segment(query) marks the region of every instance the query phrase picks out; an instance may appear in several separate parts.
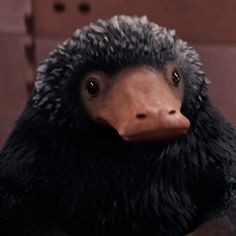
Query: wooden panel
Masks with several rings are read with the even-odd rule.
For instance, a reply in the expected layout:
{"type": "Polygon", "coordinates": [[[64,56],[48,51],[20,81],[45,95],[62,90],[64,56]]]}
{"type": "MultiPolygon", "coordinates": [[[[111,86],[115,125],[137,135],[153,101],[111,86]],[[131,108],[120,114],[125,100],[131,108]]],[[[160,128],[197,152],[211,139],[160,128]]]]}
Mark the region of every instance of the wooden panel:
{"type": "Polygon", "coordinates": [[[37,38],[35,41],[35,51],[36,63],[37,65],[43,60],[47,58],[49,53],[59,44],[63,42],[65,39],[46,39],[41,39],[37,38]]]}
{"type": "Polygon", "coordinates": [[[32,74],[31,68],[29,67],[24,51],[24,46],[29,40],[25,37],[8,36],[0,35],[0,50],[2,57],[0,57],[0,121],[0,148],[7,135],[12,128],[15,121],[19,115],[22,109],[27,97],[27,93],[26,86],[27,79],[31,78],[32,74]]]}
{"type": "Polygon", "coordinates": [[[236,42],[236,30],[234,22],[236,21],[236,13],[235,15],[236,4],[236,0],[217,0],[213,1],[209,0],[202,1],[196,0],[144,0],[136,0],[136,2],[124,0],[87,0],[83,1],[77,0],[44,0],[38,1],[34,0],[35,14],[35,28],[37,36],[70,36],[75,29],[92,21],[96,21],[99,18],[106,18],[116,14],[129,14],[148,15],[150,19],[170,28],[175,28],[180,36],[192,42],[236,42]]]}
{"type": "Polygon", "coordinates": [[[207,76],[211,80],[212,84],[210,86],[210,95],[216,103],[227,118],[236,126],[236,114],[235,110],[236,106],[236,81],[235,77],[236,73],[236,46],[224,45],[195,45],[202,58],[207,76]]]}
{"type": "Polygon", "coordinates": [[[0,3],[0,32],[9,33],[22,33],[26,32],[25,21],[25,17],[30,15],[31,9],[31,1],[29,0],[1,0],[0,3]]]}

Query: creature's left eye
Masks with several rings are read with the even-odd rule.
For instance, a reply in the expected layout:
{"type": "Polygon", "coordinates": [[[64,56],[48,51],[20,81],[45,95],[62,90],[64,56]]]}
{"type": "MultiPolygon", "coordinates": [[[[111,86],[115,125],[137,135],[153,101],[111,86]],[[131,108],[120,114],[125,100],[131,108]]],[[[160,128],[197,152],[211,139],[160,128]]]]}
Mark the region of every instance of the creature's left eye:
{"type": "Polygon", "coordinates": [[[86,87],[87,91],[90,95],[95,96],[99,93],[100,89],[100,86],[98,82],[99,81],[93,80],[92,79],[88,81],[86,85],[86,87]]]}
{"type": "Polygon", "coordinates": [[[174,86],[178,87],[178,86],[180,82],[181,78],[178,72],[176,71],[175,70],[172,74],[172,80],[174,84],[174,86]]]}

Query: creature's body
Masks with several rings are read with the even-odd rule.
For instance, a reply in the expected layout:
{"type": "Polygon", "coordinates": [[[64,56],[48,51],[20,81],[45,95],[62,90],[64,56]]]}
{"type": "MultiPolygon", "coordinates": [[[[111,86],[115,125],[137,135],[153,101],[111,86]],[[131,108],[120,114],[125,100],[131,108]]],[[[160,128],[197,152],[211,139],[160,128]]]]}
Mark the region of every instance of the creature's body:
{"type": "Polygon", "coordinates": [[[59,231],[72,236],[84,235],[111,236],[131,235],[164,236],[181,236],[191,232],[202,223],[212,219],[228,219],[233,229],[236,219],[235,204],[236,162],[236,132],[222,117],[209,100],[207,96],[207,82],[196,52],[184,42],[176,37],[175,33],[148,21],[145,17],[141,18],[120,16],[106,21],[101,21],[77,31],[72,38],[56,49],[39,68],[35,90],[2,151],[0,162],[0,235],[45,235],[57,228],[54,235],[61,235],[59,231]],[[146,111],[145,104],[158,107],[162,105],[155,96],[144,100],[160,85],[154,86],[159,77],[164,82],[170,75],[171,80],[163,87],[172,94],[167,104],[178,108],[168,110],[167,115],[160,113],[156,116],[146,111]],[[131,99],[125,88],[133,85],[139,93],[133,107],[128,107],[124,98],[131,99]],[[136,114],[135,122],[131,119],[124,122],[125,116],[120,116],[117,111],[136,114]],[[140,103],[144,107],[143,111],[137,112],[140,103]],[[143,76],[148,81],[141,85],[143,76]],[[135,83],[127,84],[130,77],[135,83]],[[96,81],[100,82],[99,90],[96,81]],[[160,122],[155,124],[155,118],[160,122]],[[85,80],[89,81],[84,85],[85,80]]]}

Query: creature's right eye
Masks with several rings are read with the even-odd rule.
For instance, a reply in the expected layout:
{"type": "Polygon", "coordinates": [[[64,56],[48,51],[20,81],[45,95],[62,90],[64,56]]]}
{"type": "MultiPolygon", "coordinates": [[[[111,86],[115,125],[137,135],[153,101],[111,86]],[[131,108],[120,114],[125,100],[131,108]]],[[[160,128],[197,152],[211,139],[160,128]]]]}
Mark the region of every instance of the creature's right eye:
{"type": "Polygon", "coordinates": [[[99,82],[94,79],[91,79],[87,81],[86,87],[88,94],[92,96],[96,96],[99,92],[100,91],[100,87],[99,82]]]}
{"type": "Polygon", "coordinates": [[[178,87],[179,84],[181,79],[179,73],[176,71],[175,70],[172,74],[172,80],[174,84],[175,87],[178,87]]]}

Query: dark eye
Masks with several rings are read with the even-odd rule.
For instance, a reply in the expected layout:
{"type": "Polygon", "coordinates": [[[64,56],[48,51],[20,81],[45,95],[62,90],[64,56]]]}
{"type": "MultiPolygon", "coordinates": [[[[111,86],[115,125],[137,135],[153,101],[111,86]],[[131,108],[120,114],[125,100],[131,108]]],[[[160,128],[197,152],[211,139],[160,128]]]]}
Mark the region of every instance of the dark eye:
{"type": "Polygon", "coordinates": [[[178,87],[178,85],[181,79],[179,73],[176,71],[175,70],[172,74],[172,80],[174,84],[174,86],[178,87]]]}
{"type": "Polygon", "coordinates": [[[95,96],[96,95],[97,95],[100,90],[100,88],[98,82],[94,80],[89,80],[86,85],[87,92],[91,95],[95,96]]]}

